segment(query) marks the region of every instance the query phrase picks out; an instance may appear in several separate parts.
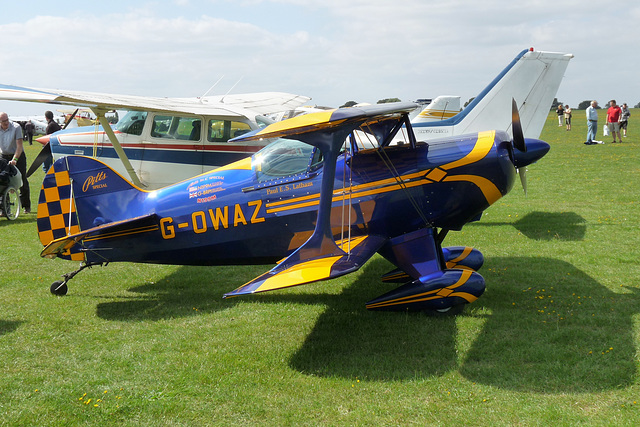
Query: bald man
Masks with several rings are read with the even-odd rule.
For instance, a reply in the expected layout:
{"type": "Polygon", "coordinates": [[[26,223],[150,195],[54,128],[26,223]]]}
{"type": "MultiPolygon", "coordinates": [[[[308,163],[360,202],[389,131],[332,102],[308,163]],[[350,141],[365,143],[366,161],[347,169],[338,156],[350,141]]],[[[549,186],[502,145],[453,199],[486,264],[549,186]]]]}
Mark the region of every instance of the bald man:
{"type": "Polygon", "coordinates": [[[17,167],[22,175],[22,186],[20,190],[20,200],[26,214],[31,212],[30,190],[26,175],[26,157],[23,148],[23,139],[22,130],[19,124],[11,122],[6,112],[0,112],[0,155],[11,164],[17,167]]]}

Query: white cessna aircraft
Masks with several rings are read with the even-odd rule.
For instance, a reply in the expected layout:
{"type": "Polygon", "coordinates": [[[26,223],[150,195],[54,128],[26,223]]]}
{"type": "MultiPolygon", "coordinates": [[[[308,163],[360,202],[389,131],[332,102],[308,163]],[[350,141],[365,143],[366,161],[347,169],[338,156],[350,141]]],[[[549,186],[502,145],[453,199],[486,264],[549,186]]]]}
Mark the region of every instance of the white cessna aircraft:
{"type": "MultiPolygon", "coordinates": [[[[96,157],[129,178],[136,185],[145,189],[153,189],[185,179],[251,155],[268,142],[264,141],[236,143],[228,140],[272,122],[265,115],[291,110],[302,105],[311,98],[283,93],[263,93],[192,98],[159,98],[39,89],[0,85],[0,99],[70,105],[90,108],[99,119],[102,126],[93,131],[88,128],[61,131],[49,137],[49,145],[55,159],[71,153],[96,157]],[[109,110],[129,110],[112,130],[104,116],[109,110]]],[[[466,107],[456,115],[455,97],[443,97],[444,107],[436,100],[412,120],[411,125],[419,141],[492,129],[511,129],[512,97],[516,101],[524,134],[530,138],[538,138],[569,61],[574,55],[537,51],[532,48],[521,51],[493,81],[466,107]],[[440,114],[432,115],[440,109],[440,114]]]]}
{"type": "Polygon", "coordinates": [[[273,123],[263,115],[296,108],[308,101],[309,97],[279,92],[271,92],[190,98],[160,98],[32,88],[7,85],[0,85],[0,99],[78,106],[90,109],[98,119],[101,126],[97,128],[88,127],[63,130],[37,140],[49,147],[55,159],[72,154],[96,157],[129,178],[136,185],[145,189],[154,189],[183,180],[248,156],[259,150],[267,142],[237,143],[228,143],[228,139],[273,123]],[[112,128],[104,116],[111,110],[128,110],[127,114],[112,128]]]}

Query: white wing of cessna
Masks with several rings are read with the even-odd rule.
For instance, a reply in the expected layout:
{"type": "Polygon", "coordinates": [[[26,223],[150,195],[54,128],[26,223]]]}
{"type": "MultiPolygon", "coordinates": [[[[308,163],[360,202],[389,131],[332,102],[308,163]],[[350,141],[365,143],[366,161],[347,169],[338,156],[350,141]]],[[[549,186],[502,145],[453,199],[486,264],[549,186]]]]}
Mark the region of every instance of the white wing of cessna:
{"type": "Polygon", "coordinates": [[[272,123],[262,115],[293,109],[307,102],[310,98],[303,96],[278,92],[271,92],[190,98],[162,98],[47,89],[0,85],[0,99],[75,106],[90,109],[102,125],[94,130],[89,128],[64,130],[43,138],[42,143],[48,143],[55,159],[70,154],[93,156],[106,163],[140,187],[154,189],[185,179],[245,157],[258,150],[265,143],[227,143],[229,139],[272,123]],[[111,110],[127,110],[127,114],[112,128],[104,116],[111,110]]]}
{"type": "MultiPolygon", "coordinates": [[[[307,102],[311,98],[284,93],[273,92],[193,98],[158,98],[69,91],[52,90],[0,85],[0,99],[68,105],[88,108],[98,117],[101,127],[94,130],[86,127],[60,131],[41,141],[48,144],[55,159],[70,154],[92,156],[106,163],[138,186],[153,189],[183,180],[251,155],[263,146],[267,141],[232,142],[228,140],[273,122],[264,115],[293,110],[307,102]],[[104,115],[111,110],[125,110],[130,111],[112,128],[104,115]]],[[[437,99],[410,122],[417,139],[425,140],[492,129],[511,129],[512,98],[516,101],[524,134],[531,138],[538,138],[569,61],[574,56],[570,54],[536,51],[532,48],[521,51],[468,106],[454,116],[459,107],[459,97],[445,97],[437,99]]]]}

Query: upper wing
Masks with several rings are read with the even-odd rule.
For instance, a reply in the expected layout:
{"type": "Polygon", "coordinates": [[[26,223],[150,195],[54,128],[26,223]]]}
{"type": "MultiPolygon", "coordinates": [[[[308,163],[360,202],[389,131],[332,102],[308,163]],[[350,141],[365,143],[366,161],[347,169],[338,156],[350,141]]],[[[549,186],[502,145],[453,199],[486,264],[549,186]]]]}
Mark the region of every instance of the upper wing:
{"type": "Polygon", "coordinates": [[[225,298],[241,295],[262,292],[295,286],[316,281],[334,278],[356,271],[373,255],[380,249],[387,239],[381,236],[368,235],[345,240],[336,243],[343,253],[330,253],[298,260],[294,253],[271,270],[235,290],[224,295],[225,298]]]}
{"type": "Polygon", "coordinates": [[[0,85],[0,99],[55,104],[78,106],[89,108],[93,110],[126,110],[213,115],[246,116],[248,111],[257,114],[267,114],[295,108],[306,102],[311,98],[292,94],[277,92],[271,92],[195,98],[162,98],[75,91],[43,89],[5,85],[0,85]]]}

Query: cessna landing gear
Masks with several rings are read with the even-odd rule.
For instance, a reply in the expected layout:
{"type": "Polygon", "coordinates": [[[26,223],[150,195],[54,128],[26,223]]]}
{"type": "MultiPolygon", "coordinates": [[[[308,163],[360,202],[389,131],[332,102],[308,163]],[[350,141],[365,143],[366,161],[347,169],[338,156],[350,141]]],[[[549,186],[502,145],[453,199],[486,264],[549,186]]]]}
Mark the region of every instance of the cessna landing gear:
{"type": "Polygon", "coordinates": [[[89,268],[95,265],[106,265],[109,263],[81,263],[80,268],[72,272],[63,274],[63,280],[59,280],[52,283],[50,287],[50,292],[54,295],[59,296],[63,296],[67,294],[68,290],[67,282],[73,278],[77,274],[86,268],[89,268]]]}

